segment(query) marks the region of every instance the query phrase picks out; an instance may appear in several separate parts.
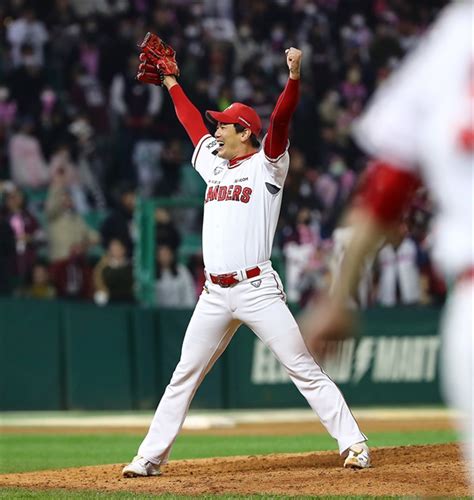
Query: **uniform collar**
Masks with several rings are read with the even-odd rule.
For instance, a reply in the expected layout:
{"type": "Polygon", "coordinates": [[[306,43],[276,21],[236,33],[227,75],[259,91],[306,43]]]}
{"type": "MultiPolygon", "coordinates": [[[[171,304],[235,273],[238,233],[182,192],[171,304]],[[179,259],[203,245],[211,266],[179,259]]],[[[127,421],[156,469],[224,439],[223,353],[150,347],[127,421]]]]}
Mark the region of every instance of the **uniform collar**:
{"type": "Polygon", "coordinates": [[[246,160],[250,157],[257,153],[259,151],[254,151],[256,152],[253,152],[243,156],[232,158],[234,159],[229,160],[228,168],[230,169],[235,168],[241,164],[242,162],[246,160]]]}

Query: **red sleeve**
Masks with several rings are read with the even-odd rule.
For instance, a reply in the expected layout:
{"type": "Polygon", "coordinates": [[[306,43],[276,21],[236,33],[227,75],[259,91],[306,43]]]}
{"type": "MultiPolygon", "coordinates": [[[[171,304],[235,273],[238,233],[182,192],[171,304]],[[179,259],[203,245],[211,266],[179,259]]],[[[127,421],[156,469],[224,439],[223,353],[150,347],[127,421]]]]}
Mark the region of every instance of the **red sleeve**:
{"type": "Polygon", "coordinates": [[[170,88],[169,92],[173,102],[178,119],[185,129],[191,140],[194,146],[196,146],[201,138],[209,133],[200,112],[192,103],[186,95],[180,85],[178,84],[170,88]]]}
{"type": "Polygon", "coordinates": [[[299,80],[288,79],[288,81],[276,104],[275,108],[270,118],[270,123],[264,146],[265,155],[269,158],[274,159],[278,158],[286,149],[288,140],[290,120],[296,108],[299,97],[299,80]]]}
{"type": "Polygon", "coordinates": [[[398,168],[388,163],[378,161],[369,166],[363,175],[359,191],[356,196],[354,204],[365,209],[373,215],[375,219],[379,221],[383,224],[389,224],[397,221],[408,207],[411,200],[416,190],[421,184],[419,177],[412,172],[398,168]]]}

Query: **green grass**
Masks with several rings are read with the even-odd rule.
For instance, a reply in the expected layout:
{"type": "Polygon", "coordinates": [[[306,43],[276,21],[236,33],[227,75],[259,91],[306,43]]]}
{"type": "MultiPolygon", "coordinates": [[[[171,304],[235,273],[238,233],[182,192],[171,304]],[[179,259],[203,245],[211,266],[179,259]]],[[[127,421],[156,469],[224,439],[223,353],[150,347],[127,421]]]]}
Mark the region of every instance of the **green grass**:
{"type": "MultiPolygon", "coordinates": [[[[7,434],[0,436],[0,473],[32,471],[37,470],[114,463],[126,463],[132,458],[143,436],[139,435],[105,434],[89,435],[7,434]]],[[[336,443],[329,435],[266,436],[226,436],[182,435],[176,440],[171,459],[199,458],[273,453],[283,452],[292,453],[322,450],[336,450],[336,443]]],[[[454,442],[457,438],[453,431],[419,431],[415,432],[395,432],[371,433],[369,443],[372,447],[454,442]]]]}

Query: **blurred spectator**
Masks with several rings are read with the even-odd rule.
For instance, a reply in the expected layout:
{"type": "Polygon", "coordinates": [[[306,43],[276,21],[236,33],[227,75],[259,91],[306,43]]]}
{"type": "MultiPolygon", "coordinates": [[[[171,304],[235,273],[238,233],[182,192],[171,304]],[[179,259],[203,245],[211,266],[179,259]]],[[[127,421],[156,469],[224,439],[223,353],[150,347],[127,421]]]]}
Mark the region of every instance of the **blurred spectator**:
{"type": "Polygon", "coordinates": [[[67,131],[68,122],[66,114],[61,102],[58,94],[50,86],[45,86],[40,95],[41,107],[41,111],[37,127],[38,132],[37,135],[41,143],[46,158],[50,158],[53,150],[58,143],[65,142],[68,138],[68,129],[67,131]]]}
{"type": "Polygon", "coordinates": [[[98,152],[94,138],[94,131],[86,116],[82,115],[78,115],[70,124],[68,128],[69,133],[74,137],[75,141],[73,145],[75,153],[80,181],[87,190],[88,199],[95,209],[104,209],[106,204],[102,186],[104,182],[105,174],[105,169],[103,161],[98,152]]]}
{"type": "Polygon", "coordinates": [[[421,288],[421,302],[424,304],[432,304],[438,306],[442,306],[446,300],[447,292],[447,287],[446,282],[441,273],[434,264],[431,256],[433,235],[431,233],[426,235],[424,239],[418,244],[418,260],[420,272],[421,288]]]}
{"type": "Polygon", "coordinates": [[[20,17],[7,24],[6,37],[11,47],[11,56],[14,66],[19,66],[25,63],[25,57],[31,58],[31,62],[37,66],[42,66],[44,62],[44,47],[49,37],[48,32],[43,22],[37,19],[34,9],[27,4],[23,9],[20,17]],[[32,48],[28,56],[22,53],[22,49],[27,45],[32,48]]]}
{"type": "Polygon", "coordinates": [[[421,299],[422,303],[432,303],[436,305],[442,305],[445,301],[447,290],[446,284],[441,274],[436,268],[432,261],[431,253],[433,236],[430,224],[431,219],[434,209],[432,200],[431,200],[425,187],[421,187],[415,194],[414,198],[411,202],[410,210],[407,219],[411,236],[416,243],[418,252],[417,259],[421,277],[421,291],[422,295],[421,299]]]}
{"type": "MultiPolygon", "coordinates": [[[[138,188],[140,195],[146,198],[152,197],[156,192],[160,191],[168,195],[163,186],[166,186],[166,181],[160,164],[163,148],[163,142],[154,140],[140,140],[136,145],[133,152],[132,161],[136,172],[138,188]]],[[[175,172],[173,176],[177,175],[175,172]]]]}
{"type": "Polygon", "coordinates": [[[37,299],[51,299],[56,297],[56,290],[51,282],[49,272],[47,265],[41,262],[34,263],[34,265],[30,273],[30,279],[25,288],[21,291],[21,295],[27,297],[37,299]]]}
{"type": "MultiPolygon", "coordinates": [[[[16,250],[15,239],[15,235],[8,221],[5,216],[4,211],[0,210],[0,295],[7,295],[11,293],[13,289],[13,272],[15,264],[16,250]]],[[[0,183],[0,195],[3,191],[5,183],[0,183]]]]}
{"type": "Polygon", "coordinates": [[[98,233],[86,225],[82,217],[75,211],[71,195],[65,186],[65,181],[62,173],[58,172],[54,178],[49,190],[46,205],[47,227],[49,254],[51,262],[51,275],[58,292],[58,296],[68,298],[89,298],[92,292],[91,269],[87,261],[86,255],[88,248],[100,242],[98,233]]]}
{"type": "Polygon", "coordinates": [[[199,297],[202,291],[206,281],[206,278],[204,270],[204,264],[203,260],[202,251],[200,251],[191,255],[188,261],[188,267],[190,271],[194,281],[195,289],[195,296],[199,297]]]}
{"type": "Polygon", "coordinates": [[[156,230],[156,241],[158,246],[164,245],[170,247],[173,252],[176,252],[181,242],[181,237],[172,220],[169,212],[163,208],[157,208],[155,212],[156,230]]]}
{"type": "Polygon", "coordinates": [[[73,160],[70,147],[65,143],[57,145],[52,155],[50,162],[50,176],[62,175],[65,187],[69,190],[73,199],[75,209],[82,214],[88,213],[92,207],[102,209],[105,205],[105,201],[101,190],[87,160],[80,156],[78,164],[73,160]]]}
{"type": "Polygon", "coordinates": [[[133,267],[127,256],[127,250],[125,245],[118,239],[111,239],[106,252],[94,269],[94,285],[95,291],[94,298],[95,302],[101,305],[108,303],[130,303],[134,302],[134,290],[133,267]]]}
{"type": "Polygon", "coordinates": [[[92,280],[92,269],[86,257],[84,248],[75,246],[67,258],[53,262],[50,267],[51,279],[57,291],[58,297],[66,299],[84,300],[92,298],[93,291],[92,280]]]}
{"type": "Polygon", "coordinates": [[[406,224],[402,223],[398,229],[394,231],[393,236],[389,242],[381,248],[377,257],[377,262],[379,269],[378,291],[377,296],[378,303],[387,307],[395,306],[397,304],[419,304],[421,300],[420,272],[417,263],[417,248],[415,242],[408,236],[406,224]]]}
{"type": "Polygon", "coordinates": [[[163,98],[161,88],[153,85],[144,85],[137,81],[135,77],[137,72],[137,57],[134,53],[128,60],[128,65],[123,72],[116,75],[113,80],[110,91],[110,104],[111,110],[116,119],[119,130],[121,156],[119,160],[122,177],[133,181],[136,180],[136,172],[131,171],[130,166],[135,146],[140,140],[149,139],[150,132],[153,120],[161,110],[163,98]]]}
{"type": "Polygon", "coordinates": [[[77,65],[74,69],[70,92],[71,102],[75,108],[90,117],[92,126],[100,133],[108,132],[109,128],[107,108],[106,95],[96,72],[87,72],[83,65],[77,65]]]}
{"type": "Polygon", "coordinates": [[[342,82],[340,91],[343,98],[347,104],[351,104],[352,101],[362,101],[366,99],[367,95],[367,90],[365,86],[361,80],[361,74],[360,67],[356,65],[352,65],[347,71],[346,75],[346,79],[342,82]]]}
{"type": "MultiPolygon", "coordinates": [[[[14,123],[17,111],[17,107],[16,103],[12,100],[10,91],[8,87],[4,86],[0,86],[0,130],[8,131],[13,124],[14,123]]],[[[0,135],[4,135],[1,133],[0,131],[0,135]]]]}
{"type": "Polygon", "coordinates": [[[39,188],[46,185],[49,178],[49,174],[39,140],[34,134],[34,124],[31,118],[22,120],[18,131],[12,135],[9,145],[9,149],[10,169],[13,182],[21,188],[39,188]]]}
{"type": "Polygon", "coordinates": [[[169,196],[176,195],[178,190],[181,176],[181,167],[184,161],[183,152],[183,148],[180,140],[174,139],[166,143],[161,155],[160,164],[162,172],[162,178],[155,190],[155,196],[169,196]]]}
{"type": "Polygon", "coordinates": [[[6,217],[14,233],[15,237],[16,257],[15,274],[19,279],[20,283],[24,283],[25,279],[30,273],[37,256],[37,246],[42,236],[42,232],[37,220],[30,212],[27,207],[25,194],[19,188],[13,187],[5,194],[5,211],[6,217]]]}
{"type": "Polygon", "coordinates": [[[320,118],[324,124],[334,126],[336,123],[341,112],[340,101],[340,94],[336,90],[330,89],[332,90],[328,91],[320,102],[318,110],[320,118]]]}
{"type": "Polygon", "coordinates": [[[53,179],[58,176],[62,176],[64,186],[69,192],[73,200],[74,207],[78,212],[83,214],[88,212],[89,208],[85,191],[80,179],[77,167],[72,161],[71,154],[68,144],[60,144],[53,152],[50,162],[50,174],[53,179]]]}
{"type": "Polygon", "coordinates": [[[46,78],[42,68],[35,59],[30,45],[24,45],[21,50],[22,56],[22,61],[20,65],[12,71],[9,77],[9,88],[13,98],[17,104],[20,116],[30,116],[38,121],[41,111],[41,92],[45,84],[46,78]]]}
{"type": "Polygon", "coordinates": [[[136,193],[134,188],[128,184],[123,184],[118,190],[116,198],[116,205],[104,221],[100,229],[102,245],[106,249],[108,248],[111,240],[116,239],[121,241],[126,247],[128,256],[132,256],[135,237],[135,228],[133,216],[136,203],[136,193]]]}
{"type": "Polygon", "coordinates": [[[318,203],[307,175],[308,169],[305,156],[298,148],[292,148],[290,152],[291,156],[291,165],[285,183],[285,195],[282,201],[282,219],[286,224],[296,220],[297,214],[301,207],[305,207],[312,206],[318,203]]]}
{"type": "Polygon", "coordinates": [[[286,231],[283,249],[286,262],[285,272],[286,282],[286,291],[289,302],[299,302],[304,291],[303,288],[308,288],[308,282],[302,283],[305,274],[309,274],[315,267],[317,250],[320,244],[319,231],[319,227],[315,227],[311,212],[308,208],[304,207],[299,210],[294,227],[286,231]]]}
{"type": "Polygon", "coordinates": [[[189,270],[184,265],[176,263],[176,257],[172,248],[167,245],[159,245],[156,250],[156,298],[158,307],[177,308],[192,308],[196,303],[196,298],[193,279],[189,270]]]}

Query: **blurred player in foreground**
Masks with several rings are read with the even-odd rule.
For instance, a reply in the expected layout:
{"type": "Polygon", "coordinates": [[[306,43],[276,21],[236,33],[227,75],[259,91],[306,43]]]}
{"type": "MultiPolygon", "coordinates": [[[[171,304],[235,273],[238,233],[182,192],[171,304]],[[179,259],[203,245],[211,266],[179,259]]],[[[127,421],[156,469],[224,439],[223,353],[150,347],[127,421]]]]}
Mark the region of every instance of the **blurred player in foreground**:
{"type": "Polygon", "coordinates": [[[474,54],[473,5],[472,0],[455,2],[446,8],[415,51],[406,60],[400,68],[378,92],[364,114],[355,125],[355,136],[360,145],[378,161],[358,205],[348,213],[354,228],[354,235],[346,251],[339,280],[331,296],[307,314],[303,322],[303,332],[316,356],[327,355],[328,340],[343,339],[353,331],[353,318],[346,306],[348,298],[356,287],[364,259],[398,219],[422,177],[438,207],[434,236],[434,259],[453,285],[452,292],[445,309],[441,327],[443,340],[442,357],[443,390],[447,402],[461,414],[459,424],[472,485],[473,481],[473,364],[474,252],[473,229],[474,201],[474,132],[473,115],[474,93],[474,54]]]}
{"type": "Polygon", "coordinates": [[[340,391],[315,362],[306,347],[295,320],[286,305],[282,284],[270,261],[271,250],[281,204],[283,187],[289,168],[288,137],[290,121],[298,101],[302,51],[295,48],[286,50],[286,61],[289,71],[288,80],[271,116],[269,128],[260,149],[261,120],[255,110],[241,103],[234,103],[221,112],[207,110],[206,117],[217,126],[214,137],[210,135],[199,111],[189,100],[174,76],[178,73],[173,50],[154,35],[149,34],[143,42],[142,64],[137,78],[146,83],[161,83],[167,88],[178,116],[195,147],[191,163],[207,184],[204,206],[203,235],[203,255],[207,280],[186,332],[180,360],[159,404],[147,435],[139,448],[137,456],[122,470],[125,477],[159,475],[160,465],[166,463],[174,442],[183,424],[191,401],[203,379],[226,348],[239,326],[244,322],[264,342],[285,367],[290,377],[333,437],[337,439],[340,454],[346,457],[343,466],[362,469],[370,466],[370,457],[365,435],[361,432],[340,391]],[[159,55],[154,64],[146,58],[159,55]]]}

